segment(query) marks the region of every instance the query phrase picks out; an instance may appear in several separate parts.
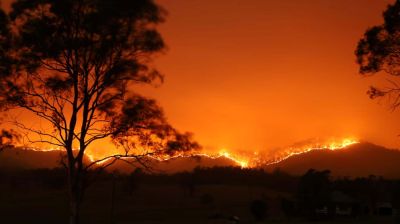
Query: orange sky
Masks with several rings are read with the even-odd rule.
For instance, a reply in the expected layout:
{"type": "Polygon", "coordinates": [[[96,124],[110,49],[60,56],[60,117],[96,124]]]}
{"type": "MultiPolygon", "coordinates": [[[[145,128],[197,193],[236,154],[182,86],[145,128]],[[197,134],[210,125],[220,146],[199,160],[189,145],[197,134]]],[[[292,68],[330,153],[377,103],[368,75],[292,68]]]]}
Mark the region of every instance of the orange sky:
{"type": "Polygon", "coordinates": [[[384,102],[373,101],[369,99],[366,93],[370,85],[379,81],[380,76],[367,78],[359,76],[354,51],[358,41],[368,27],[382,23],[381,14],[390,0],[250,0],[246,1],[240,0],[159,0],[169,13],[166,23],[160,27],[169,48],[166,54],[159,57],[156,61],[156,65],[166,76],[165,84],[159,88],[145,90],[146,94],[155,97],[164,108],[171,123],[181,130],[193,131],[197,140],[207,148],[222,148],[252,150],[265,150],[312,138],[324,138],[350,136],[391,147],[400,147],[399,112],[390,112],[384,102]]]}
{"type": "Polygon", "coordinates": [[[144,94],[156,98],[163,107],[170,122],[181,131],[192,131],[195,135],[195,139],[207,149],[254,150],[259,151],[268,150],[313,138],[330,138],[353,137],[389,147],[400,147],[399,129],[400,112],[390,112],[384,102],[370,100],[366,93],[370,85],[381,81],[384,76],[370,77],[366,78],[359,75],[354,53],[358,41],[362,36],[366,28],[382,22],[381,15],[389,0],[201,0],[158,0],[169,12],[166,22],[159,27],[168,46],[168,51],[155,60],[155,65],[166,77],[165,83],[159,88],[145,88],[141,90],[144,94]]]}

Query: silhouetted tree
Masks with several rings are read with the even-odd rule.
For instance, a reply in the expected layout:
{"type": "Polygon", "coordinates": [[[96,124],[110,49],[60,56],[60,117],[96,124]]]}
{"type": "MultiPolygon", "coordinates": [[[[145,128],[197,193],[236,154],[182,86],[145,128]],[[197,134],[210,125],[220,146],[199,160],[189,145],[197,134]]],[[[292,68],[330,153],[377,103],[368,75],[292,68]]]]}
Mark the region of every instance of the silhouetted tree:
{"type": "Polygon", "coordinates": [[[330,177],[330,171],[328,170],[322,171],[318,171],[311,169],[307,173],[302,176],[299,183],[298,195],[297,195],[300,208],[304,214],[311,216],[314,215],[315,209],[322,206],[328,206],[330,201],[330,195],[331,189],[329,177],[330,177]]]}
{"type": "Polygon", "coordinates": [[[295,213],[295,203],[293,201],[286,198],[281,198],[281,208],[284,213],[286,217],[290,219],[295,213]]]}
{"type": "Polygon", "coordinates": [[[79,223],[79,210],[85,187],[86,174],[88,170],[99,166],[101,162],[103,168],[112,164],[118,159],[131,158],[145,166],[146,156],[172,155],[179,151],[184,151],[198,148],[198,144],[191,141],[188,133],[180,134],[167,123],[164,114],[155,101],[139,95],[134,91],[137,84],[150,84],[155,85],[162,82],[163,76],[150,67],[151,56],[163,50],[164,43],[155,26],[164,20],[164,11],[151,0],[16,0],[12,5],[10,14],[0,13],[0,51],[1,95],[2,105],[6,105],[8,109],[23,109],[51,124],[52,130],[29,126],[16,119],[12,122],[23,131],[30,143],[39,143],[65,149],[64,165],[67,170],[70,205],[70,223],[79,223]],[[116,154],[85,164],[85,152],[92,143],[102,139],[111,140],[119,147],[124,149],[122,153],[116,154]],[[39,136],[34,139],[33,134],[39,136]]]}
{"type": "Polygon", "coordinates": [[[205,205],[211,205],[213,204],[215,200],[213,195],[209,193],[205,193],[207,194],[203,194],[200,198],[201,203],[205,205]]]}
{"type": "Polygon", "coordinates": [[[186,194],[190,197],[194,197],[198,180],[197,179],[198,174],[195,170],[194,172],[185,172],[180,174],[180,184],[184,191],[184,195],[186,195],[186,194]]]}
{"type": "Polygon", "coordinates": [[[267,216],[267,210],[268,208],[267,203],[263,200],[255,200],[251,203],[250,208],[250,210],[256,221],[263,221],[267,216]]]}
{"type": "Polygon", "coordinates": [[[124,182],[124,190],[130,195],[132,195],[134,191],[138,188],[141,176],[144,175],[144,174],[141,168],[136,168],[135,170],[128,175],[124,182]]]}
{"type": "MultiPolygon", "coordinates": [[[[10,75],[11,67],[13,63],[9,54],[11,47],[11,33],[9,24],[9,20],[7,14],[0,8],[0,62],[1,60],[0,67],[0,95],[6,95],[8,90],[5,85],[2,85],[10,75]]],[[[8,130],[2,129],[4,130],[0,130],[0,152],[6,148],[10,147],[14,141],[18,139],[18,135],[12,130],[8,130]]],[[[4,101],[0,99],[0,110],[3,110],[6,106],[4,101]]],[[[1,121],[0,124],[1,126],[1,121]]]]}
{"type": "Polygon", "coordinates": [[[19,138],[19,135],[15,132],[12,130],[0,130],[0,152],[5,149],[8,148],[12,147],[16,142],[19,138]]]}
{"type": "MultiPolygon", "coordinates": [[[[400,75],[400,1],[396,0],[394,4],[390,5],[383,14],[384,22],[383,24],[371,27],[365,33],[363,38],[359,42],[355,53],[357,57],[357,61],[360,67],[360,73],[364,75],[374,74],[379,72],[383,72],[394,78],[398,78],[400,75]]],[[[396,80],[388,79],[391,85],[389,88],[379,88],[372,86],[368,92],[369,95],[372,99],[380,97],[387,96],[389,100],[392,109],[396,109],[400,104],[400,85],[396,80]]]]}

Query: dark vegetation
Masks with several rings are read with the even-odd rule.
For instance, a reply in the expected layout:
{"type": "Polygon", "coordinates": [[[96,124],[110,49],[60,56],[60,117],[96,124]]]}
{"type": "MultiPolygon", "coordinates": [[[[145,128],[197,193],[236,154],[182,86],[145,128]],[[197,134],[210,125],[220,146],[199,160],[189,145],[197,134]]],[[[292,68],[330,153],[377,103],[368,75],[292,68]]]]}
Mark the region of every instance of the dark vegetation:
{"type": "Polygon", "coordinates": [[[393,4],[389,5],[383,13],[383,24],[373,26],[367,29],[363,37],[359,42],[355,51],[360,73],[365,76],[376,74],[387,75],[388,87],[381,87],[371,86],[368,93],[371,99],[385,97],[389,102],[390,107],[393,111],[400,106],[400,89],[398,79],[400,75],[400,57],[399,53],[400,47],[399,37],[400,33],[400,1],[396,0],[393,4]]]}
{"type": "MultiPolygon", "coordinates": [[[[257,169],[245,169],[230,167],[216,167],[212,168],[198,168],[193,171],[173,174],[148,173],[139,168],[130,174],[104,172],[99,174],[95,185],[88,184],[87,199],[82,206],[82,221],[89,223],[129,223],[134,220],[140,223],[220,223],[288,222],[326,221],[333,222],[343,221],[354,222],[391,222],[396,219],[394,210],[400,207],[400,181],[388,180],[374,176],[350,179],[346,178],[331,179],[329,171],[320,171],[310,170],[301,177],[289,175],[279,170],[270,173],[257,169]]],[[[26,222],[32,219],[47,223],[61,222],[60,217],[65,217],[67,196],[66,187],[65,169],[42,169],[38,170],[0,171],[1,182],[0,218],[18,223],[26,222]]]]}
{"type": "MultiPolygon", "coordinates": [[[[157,156],[173,155],[178,152],[199,149],[199,145],[191,140],[191,134],[179,132],[168,123],[163,111],[154,100],[141,95],[137,91],[138,84],[156,86],[162,84],[163,76],[154,67],[151,60],[154,55],[164,52],[165,44],[156,26],[165,20],[165,11],[152,0],[56,0],[14,0],[9,11],[0,9],[0,109],[10,117],[8,122],[16,127],[27,145],[31,146],[38,143],[47,147],[60,148],[65,152],[61,160],[67,177],[68,200],[70,224],[80,223],[80,208],[85,195],[87,176],[95,169],[102,169],[121,159],[127,158],[139,161],[144,167],[148,155],[157,156]],[[85,163],[86,152],[90,145],[99,140],[110,141],[121,150],[116,153],[89,163],[85,163]],[[15,116],[15,111],[21,111],[40,120],[44,125],[34,125],[25,123],[15,116]],[[105,160],[104,166],[99,168],[96,163],[105,160]]],[[[0,137],[1,145],[5,138],[0,137]]]]}
{"type": "Polygon", "coordinates": [[[19,136],[15,131],[11,130],[7,130],[3,129],[4,130],[0,130],[0,152],[7,148],[12,148],[15,143],[18,140],[19,136]]]}

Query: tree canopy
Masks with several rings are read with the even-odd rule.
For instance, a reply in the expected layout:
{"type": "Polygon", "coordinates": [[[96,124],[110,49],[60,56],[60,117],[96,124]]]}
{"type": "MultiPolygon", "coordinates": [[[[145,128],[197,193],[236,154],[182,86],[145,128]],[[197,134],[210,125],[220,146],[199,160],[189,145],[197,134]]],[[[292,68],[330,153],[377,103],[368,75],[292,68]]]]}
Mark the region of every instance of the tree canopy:
{"type": "Polygon", "coordinates": [[[383,14],[384,23],[370,28],[366,31],[363,38],[359,42],[355,52],[360,69],[360,74],[367,75],[383,72],[391,76],[392,78],[388,80],[392,86],[388,88],[383,88],[371,87],[367,94],[372,98],[388,96],[394,110],[396,108],[400,105],[400,87],[396,80],[392,79],[400,76],[400,1],[396,0],[396,2],[388,7],[383,14]]]}
{"type": "MultiPolygon", "coordinates": [[[[135,92],[135,85],[142,84],[155,85],[163,81],[163,76],[151,66],[151,56],[163,50],[165,45],[160,35],[156,29],[156,25],[164,21],[165,11],[150,0],[129,1],[125,0],[63,0],[59,1],[43,0],[20,0],[12,3],[12,10],[8,16],[3,12],[0,16],[0,42],[2,53],[2,102],[10,108],[24,108],[52,125],[54,129],[51,133],[16,122],[18,127],[41,136],[40,141],[59,147],[72,148],[75,143],[80,150],[77,157],[82,157],[87,146],[94,141],[105,138],[112,138],[117,145],[127,146],[127,139],[131,139],[129,147],[146,147],[147,153],[166,152],[171,154],[178,149],[176,140],[183,140],[189,134],[180,134],[167,123],[163,112],[154,100],[148,99],[135,92]]],[[[187,139],[186,144],[179,144],[179,150],[196,146],[187,139]]],[[[72,150],[67,149],[68,155],[74,162],[72,150]]]]}
{"type": "Polygon", "coordinates": [[[85,172],[100,162],[108,162],[105,166],[112,164],[115,160],[129,158],[139,160],[148,156],[168,156],[199,148],[198,143],[191,141],[191,133],[180,133],[168,123],[163,111],[154,101],[139,94],[136,90],[138,85],[160,85],[163,81],[163,77],[152,65],[152,57],[165,49],[164,41],[156,28],[158,24],[164,21],[166,12],[152,0],[15,0],[9,13],[0,11],[0,99],[4,110],[24,110],[47,122],[52,129],[45,129],[38,125],[28,125],[17,119],[11,122],[27,135],[30,144],[45,143],[65,150],[66,155],[63,161],[67,170],[71,205],[71,223],[78,223],[79,205],[83,195],[85,172]],[[92,143],[101,139],[110,140],[117,146],[124,149],[122,153],[114,154],[88,164],[84,160],[86,150],[92,143]],[[32,139],[32,135],[40,136],[32,139]]]}

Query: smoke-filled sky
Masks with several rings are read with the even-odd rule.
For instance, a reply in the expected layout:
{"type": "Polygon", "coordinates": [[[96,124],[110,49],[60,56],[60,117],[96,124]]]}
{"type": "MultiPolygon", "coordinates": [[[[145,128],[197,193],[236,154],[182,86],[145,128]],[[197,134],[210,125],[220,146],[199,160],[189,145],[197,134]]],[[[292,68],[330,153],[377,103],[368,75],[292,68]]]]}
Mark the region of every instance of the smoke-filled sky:
{"type": "Polygon", "coordinates": [[[194,132],[196,140],[206,148],[214,149],[247,150],[267,150],[314,138],[330,138],[353,137],[390,147],[400,147],[400,126],[400,113],[390,111],[384,101],[374,101],[369,99],[366,93],[370,85],[379,82],[383,85],[388,85],[383,81],[386,76],[366,77],[359,75],[354,53],[358,41],[368,27],[382,23],[382,12],[391,1],[387,0],[198,0],[160,0],[158,1],[168,12],[166,22],[159,27],[168,46],[168,51],[156,58],[155,65],[165,76],[165,83],[159,88],[143,88],[141,92],[156,99],[163,107],[170,122],[180,130],[194,132]]]}
{"type": "Polygon", "coordinates": [[[158,2],[170,13],[160,29],[169,48],[167,52],[156,60],[156,66],[167,76],[164,85],[158,89],[149,90],[148,94],[158,99],[165,111],[171,123],[180,129],[194,132],[197,140],[206,147],[252,150],[262,150],[312,138],[323,138],[351,136],[390,147],[400,147],[399,112],[390,112],[386,103],[368,99],[366,92],[370,85],[388,77],[380,76],[374,77],[363,77],[359,75],[354,53],[358,41],[368,27],[382,23],[382,13],[391,1],[387,0],[250,0],[246,1],[240,0],[162,0],[158,2]]]}

